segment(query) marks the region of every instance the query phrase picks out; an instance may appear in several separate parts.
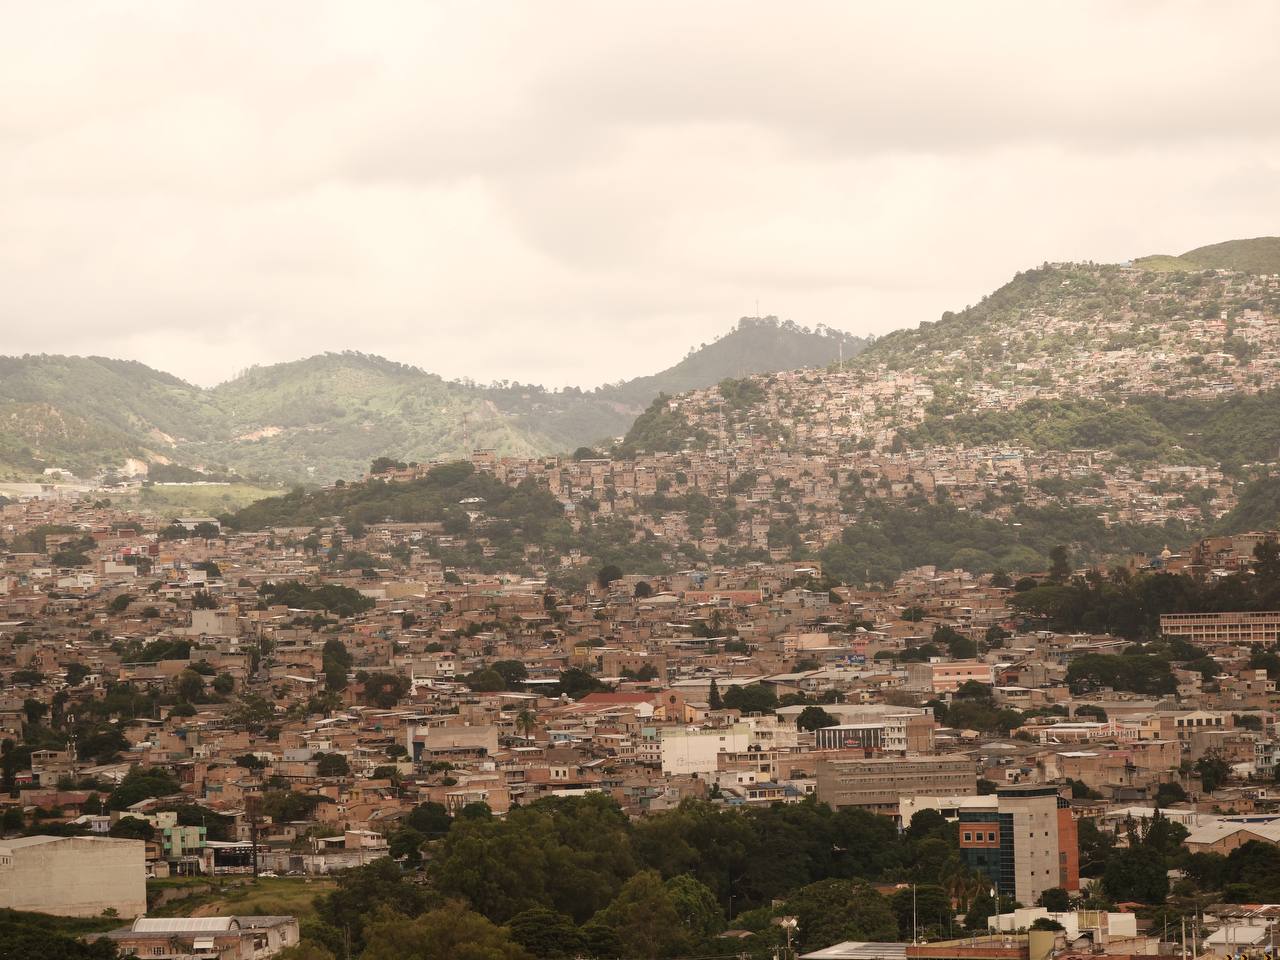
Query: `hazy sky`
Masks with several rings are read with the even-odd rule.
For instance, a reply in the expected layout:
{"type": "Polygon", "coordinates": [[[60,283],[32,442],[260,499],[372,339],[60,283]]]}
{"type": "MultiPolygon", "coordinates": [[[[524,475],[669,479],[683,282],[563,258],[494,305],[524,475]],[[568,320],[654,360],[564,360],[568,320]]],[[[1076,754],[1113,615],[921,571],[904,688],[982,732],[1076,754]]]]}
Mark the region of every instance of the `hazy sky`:
{"type": "Polygon", "coordinates": [[[349,2],[0,3],[0,353],[94,353],[134,358],[208,385],[247,367],[341,348],[375,352],[449,376],[589,385],[658,370],[755,310],[866,334],[914,324],[976,300],[1020,269],[1050,259],[1114,260],[1280,230],[1280,3],[774,3],[349,2]]]}

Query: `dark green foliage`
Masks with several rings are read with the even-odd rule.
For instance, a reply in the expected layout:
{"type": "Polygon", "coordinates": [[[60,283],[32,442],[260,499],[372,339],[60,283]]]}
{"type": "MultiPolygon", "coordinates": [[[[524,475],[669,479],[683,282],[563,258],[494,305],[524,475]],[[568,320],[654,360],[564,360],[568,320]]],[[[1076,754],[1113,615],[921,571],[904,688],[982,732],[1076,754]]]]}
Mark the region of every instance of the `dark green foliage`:
{"type": "Polygon", "coordinates": [[[1038,904],[1051,912],[1058,913],[1068,912],[1071,908],[1071,898],[1068,891],[1059,887],[1055,887],[1044,890],[1038,904]]]}
{"type": "Polygon", "coordinates": [[[86,934],[100,932],[120,925],[120,921],[105,921],[100,918],[81,919],[0,909],[0,960],[104,960],[116,960],[118,953],[111,941],[99,940],[91,944],[85,943],[75,938],[86,934]]]}
{"type": "Polygon", "coordinates": [[[626,434],[619,452],[625,456],[632,456],[636,453],[676,452],[686,447],[705,447],[712,437],[703,430],[692,428],[685,416],[677,409],[672,409],[669,395],[659,394],[648,407],[634,422],[626,434]]]}
{"type": "Polygon", "coordinates": [[[1071,543],[1080,559],[1096,559],[1116,553],[1160,550],[1165,542],[1186,542],[1191,536],[1183,523],[1159,526],[1116,523],[1108,527],[1091,509],[1054,507],[1038,508],[1015,506],[1008,523],[944,504],[894,505],[872,501],[866,505],[863,519],[845,529],[840,540],[824,548],[819,555],[828,578],[847,583],[890,583],[904,570],[931,563],[948,569],[958,566],[979,574],[999,569],[1026,572],[1047,570],[1050,551],[1060,544],[1071,543]]]}
{"type": "MultiPolygon", "coordinates": [[[[1010,604],[1027,615],[1044,618],[1052,627],[1070,632],[1110,633],[1132,639],[1155,638],[1159,632],[1159,617],[1163,614],[1275,609],[1280,600],[1280,579],[1264,576],[1254,577],[1235,575],[1205,583],[1185,575],[1154,573],[1113,580],[1078,580],[1069,584],[1036,586],[1013,595],[1010,604]]],[[[1183,661],[1202,658],[1204,651],[1194,650],[1187,656],[1175,656],[1171,658],[1183,661]]]]}
{"type": "Polygon", "coordinates": [[[363,682],[365,703],[385,709],[393,708],[409,690],[410,682],[404,675],[379,672],[367,676],[363,682]]]}
{"type": "Polygon", "coordinates": [[[582,936],[570,916],[544,907],[534,907],[513,916],[507,925],[513,940],[539,960],[559,960],[563,958],[579,956],[584,945],[582,936]]]}
{"type": "Polygon", "coordinates": [[[896,940],[899,935],[898,919],[886,899],[865,883],[838,879],[828,879],[803,887],[787,898],[784,910],[787,914],[796,916],[799,922],[798,941],[802,952],[818,950],[846,940],[883,942],[896,940]]]}
{"type": "Polygon", "coordinates": [[[429,801],[420,804],[413,808],[405,819],[406,825],[416,830],[428,838],[434,838],[443,836],[448,833],[452,823],[452,818],[443,804],[429,801]]]}
{"type": "Polygon", "coordinates": [[[317,777],[346,777],[350,772],[349,762],[346,757],[339,753],[319,753],[314,758],[317,765],[317,777]]]}
{"type": "Polygon", "coordinates": [[[838,720],[819,706],[813,705],[805,707],[797,717],[796,726],[802,730],[811,731],[836,725],[838,720]]]}
{"type": "Polygon", "coordinates": [[[559,680],[560,691],[574,699],[579,699],[593,692],[609,690],[608,686],[590,674],[578,667],[572,667],[560,673],[559,680]]]}
{"type": "Polygon", "coordinates": [[[1071,661],[1066,677],[1073,693],[1081,694],[1107,687],[1114,689],[1153,695],[1161,695],[1174,692],[1177,686],[1168,662],[1154,656],[1139,654],[1112,655],[1088,654],[1071,661]]]}
{"type": "Polygon", "coordinates": [[[120,839],[126,839],[149,840],[153,839],[155,829],[150,822],[139,817],[127,816],[115,822],[109,831],[109,836],[120,839]]]}
{"type": "Polygon", "coordinates": [[[363,947],[366,926],[381,909],[388,908],[406,917],[416,916],[439,901],[423,886],[406,881],[400,868],[391,859],[383,858],[367,865],[342,872],[337,877],[337,888],[317,900],[317,915],[323,919],[321,928],[312,931],[316,938],[338,956],[346,956],[346,938],[350,938],[351,956],[357,956],[363,947]]]}
{"type": "Polygon", "coordinates": [[[107,799],[107,807],[111,810],[123,810],[141,800],[153,797],[161,797],[180,793],[180,785],[168,772],[155,768],[133,767],[107,799]]]}
{"type": "Polygon", "coordinates": [[[432,867],[439,887],[447,895],[463,896],[487,917],[503,922],[523,911],[541,905],[585,921],[609,903],[636,869],[627,821],[615,804],[598,795],[565,802],[541,801],[511,810],[505,819],[459,819],[453,825],[432,867]]]}
{"type": "Polygon", "coordinates": [[[334,636],[325,641],[322,654],[322,669],[325,677],[326,689],[332,691],[340,691],[346,688],[348,680],[348,674],[353,663],[354,659],[342,641],[334,636]]]}
{"type": "Polygon", "coordinates": [[[753,684],[749,685],[734,685],[721,695],[724,707],[738,710],[744,714],[773,712],[777,706],[777,697],[772,687],[762,684],[753,684]]]}
{"type": "Polygon", "coordinates": [[[265,583],[259,589],[259,593],[268,603],[285,605],[291,608],[313,610],[322,610],[344,616],[351,616],[372,609],[374,601],[353,588],[337,584],[326,583],[312,588],[297,581],[283,581],[278,583],[265,583]]]}

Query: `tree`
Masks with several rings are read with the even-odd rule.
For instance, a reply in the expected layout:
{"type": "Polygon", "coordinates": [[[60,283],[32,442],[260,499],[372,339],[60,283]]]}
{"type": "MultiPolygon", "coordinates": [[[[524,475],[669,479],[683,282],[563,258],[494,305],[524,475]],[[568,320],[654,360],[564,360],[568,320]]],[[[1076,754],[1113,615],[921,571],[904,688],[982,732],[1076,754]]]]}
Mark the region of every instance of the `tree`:
{"type": "Polygon", "coordinates": [[[223,672],[218,674],[215,678],[212,685],[215,692],[219,695],[224,697],[233,692],[235,686],[235,682],[234,678],[231,674],[223,672]]]}
{"type": "Polygon", "coordinates": [[[1212,794],[1229,778],[1231,770],[1230,765],[1222,755],[1216,751],[1210,751],[1196,761],[1195,770],[1200,776],[1203,793],[1212,794]]]}
{"type": "Polygon", "coordinates": [[[611,903],[595,918],[615,930],[623,946],[625,957],[647,960],[676,955],[689,947],[691,940],[678,912],[673,898],[656,871],[646,870],[638,873],[625,884],[611,903]]]}
{"type": "Polygon", "coordinates": [[[619,579],[623,576],[623,572],[617,564],[610,563],[605,565],[598,571],[596,579],[597,585],[602,589],[606,589],[615,581],[619,579]]]}
{"type": "Polygon", "coordinates": [[[390,856],[394,859],[404,859],[415,865],[421,863],[422,859],[421,848],[427,840],[427,836],[410,826],[404,826],[390,834],[388,838],[390,856]]]}
{"type": "Polygon", "coordinates": [[[969,930],[983,931],[987,930],[987,921],[998,912],[998,904],[985,887],[971,901],[965,917],[965,925],[969,930]]]}
{"type": "Polygon", "coordinates": [[[1064,888],[1054,887],[1044,890],[1039,899],[1039,905],[1054,913],[1062,913],[1071,911],[1071,903],[1070,894],[1064,888]]]}
{"type": "Polygon", "coordinates": [[[931,643],[936,646],[946,646],[951,657],[955,659],[970,659],[976,656],[977,652],[976,642],[949,626],[941,625],[936,627],[930,639],[931,643]]]}
{"type": "Polygon", "coordinates": [[[636,583],[633,592],[634,599],[647,599],[653,595],[653,588],[647,581],[640,581],[636,583]]]}
{"type": "Polygon", "coordinates": [[[1152,855],[1152,851],[1139,846],[1116,850],[1107,861],[1103,877],[1103,887],[1107,894],[1114,899],[1136,900],[1140,902],[1152,904],[1160,903],[1167,897],[1169,889],[1166,864],[1163,857],[1152,855]]]}
{"type": "Polygon", "coordinates": [[[806,952],[821,949],[846,940],[890,942],[896,940],[899,931],[897,918],[885,898],[864,882],[839,879],[828,879],[805,885],[787,898],[784,908],[785,913],[796,916],[799,922],[799,945],[806,952]]]}
{"type": "Polygon", "coordinates": [[[176,692],[181,699],[189,703],[197,702],[202,698],[204,691],[204,678],[194,670],[186,669],[181,672],[176,681],[176,692]]]}
{"type": "Polygon", "coordinates": [[[518,689],[523,682],[528,679],[528,672],[524,663],[519,660],[499,660],[490,665],[490,669],[501,676],[505,685],[505,689],[511,690],[518,689]]]}
{"type": "Polygon", "coordinates": [[[180,784],[167,772],[153,768],[145,768],[138,766],[131,769],[110,794],[107,801],[107,808],[113,810],[123,810],[144,799],[173,795],[181,792],[180,784]]]}
{"type": "Polygon", "coordinates": [[[819,706],[811,705],[805,707],[798,716],[796,723],[798,729],[808,731],[834,726],[838,724],[838,720],[819,706]]]}
{"type": "Polygon", "coordinates": [[[410,682],[404,675],[378,672],[367,676],[363,683],[365,702],[383,709],[392,709],[400,700],[409,690],[410,682]]]}
{"type": "Polygon", "coordinates": [[[262,696],[255,694],[245,694],[227,712],[227,719],[234,725],[256,733],[262,732],[268,724],[275,720],[276,715],[274,706],[262,696]]]}
{"type": "Polygon", "coordinates": [[[1187,798],[1186,792],[1180,784],[1170,781],[1159,784],[1156,790],[1155,801],[1157,807],[1165,807],[1175,803],[1185,802],[1187,798]]]}
{"type": "Polygon", "coordinates": [[[406,825],[418,831],[429,838],[441,837],[447,834],[453,821],[445,806],[437,802],[427,801],[418,805],[411,810],[406,818],[406,825]]]}
{"type": "Polygon", "coordinates": [[[532,710],[525,708],[518,713],[515,719],[515,727],[527,740],[531,735],[536,726],[537,720],[536,714],[532,710]]]}
{"type": "Polygon", "coordinates": [[[499,692],[507,689],[507,685],[502,675],[492,668],[486,668],[467,675],[463,680],[471,690],[478,692],[499,692]]]}
{"type": "Polygon", "coordinates": [[[276,960],[335,960],[335,954],[326,947],[307,941],[301,943],[285,949],[276,955],[276,960]]]}
{"type": "Polygon", "coordinates": [[[338,875],[336,888],[316,900],[317,915],[324,918],[324,926],[315,931],[325,947],[340,956],[359,956],[365,944],[365,928],[381,910],[390,910],[404,917],[420,915],[427,907],[438,904],[423,886],[406,881],[401,870],[392,860],[384,857],[363,866],[344,871],[338,875]],[[350,952],[345,948],[349,939],[350,952]]]}
{"type": "Polygon", "coordinates": [[[154,827],[149,821],[140,817],[130,816],[123,816],[107,831],[110,837],[122,839],[151,840],[154,835],[154,827]]]}
{"type": "Polygon", "coordinates": [[[723,930],[725,923],[724,914],[711,889],[688,873],[666,880],[665,887],[683,926],[693,942],[713,936],[723,930]]]}
{"type": "Polygon", "coordinates": [[[739,710],[742,714],[759,713],[771,713],[776,709],[777,703],[776,695],[772,687],[757,683],[748,685],[733,685],[723,696],[723,703],[725,707],[739,710]]]}
{"type": "Polygon", "coordinates": [[[921,932],[932,927],[945,933],[950,927],[953,915],[950,897],[944,887],[934,884],[919,884],[914,889],[907,887],[895,892],[890,902],[898,922],[898,935],[902,940],[910,942],[921,932]]]}
{"type": "Polygon", "coordinates": [[[315,756],[317,767],[317,777],[344,777],[350,774],[349,762],[345,756],[340,753],[320,753],[315,756]]]}
{"type": "Polygon", "coordinates": [[[1049,554],[1050,562],[1049,580],[1055,583],[1063,583],[1071,576],[1072,570],[1070,554],[1067,548],[1061,544],[1052,548],[1049,554]]]}
{"type": "Polygon", "coordinates": [[[343,642],[334,636],[325,641],[322,653],[322,669],[325,676],[326,689],[333,691],[342,691],[347,685],[349,672],[354,659],[343,642]]]}
{"type": "Polygon", "coordinates": [[[708,704],[711,710],[722,710],[724,705],[721,694],[716,681],[713,677],[709,686],[708,699],[708,704]]]}
{"type": "Polygon", "coordinates": [[[360,960],[529,960],[530,955],[507,931],[457,902],[429,911],[411,920],[400,917],[388,917],[376,920],[369,925],[366,936],[367,945],[360,955],[360,960]]]}
{"type": "Polygon", "coordinates": [[[624,946],[616,931],[607,924],[598,920],[591,920],[580,928],[584,954],[596,960],[616,960],[624,955],[624,946]]]}
{"type": "Polygon", "coordinates": [[[571,667],[561,673],[559,677],[560,687],[563,693],[574,699],[580,699],[590,693],[606,689],[605,685],[595,677],[578,667],[571,667]]]}
{"type": "Polygon", "coordinates": [[[1061,931],[1065,930],[1064,926],[1058,922],[1048,917],[1039,917],[1031,925],[1030,929],[1040,931],[1061,931]]]}
{"type": "Polygon", "coordinates": [[[580,956],[584,945],[582,937],[570,916],[544,907],[536,907],[523,911],[510,919],[507,925],[513,939],[535,957],[550,960],[580,956]]]}

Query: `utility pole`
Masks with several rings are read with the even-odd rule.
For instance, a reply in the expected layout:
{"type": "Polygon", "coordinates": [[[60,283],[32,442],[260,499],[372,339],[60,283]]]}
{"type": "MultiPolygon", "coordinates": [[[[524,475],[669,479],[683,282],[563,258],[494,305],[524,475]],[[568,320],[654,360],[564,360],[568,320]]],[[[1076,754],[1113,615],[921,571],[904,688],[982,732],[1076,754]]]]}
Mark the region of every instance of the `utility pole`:
{"type": "Polygon", "coordinates": [[[912,924],[913,928],[912,941],[914,945],[919,942],[918,935],[917,910],[917,887],[914,882],[912,885],[912,924]]]}
{"type": "Polygon", "coordinates": [[[245,797],[246,814],[249,821],[251,842],[252,868],[252,874],[255,881],[259,878],[258,842],[260,817],[260,797],[255,795],[245,797]]]}

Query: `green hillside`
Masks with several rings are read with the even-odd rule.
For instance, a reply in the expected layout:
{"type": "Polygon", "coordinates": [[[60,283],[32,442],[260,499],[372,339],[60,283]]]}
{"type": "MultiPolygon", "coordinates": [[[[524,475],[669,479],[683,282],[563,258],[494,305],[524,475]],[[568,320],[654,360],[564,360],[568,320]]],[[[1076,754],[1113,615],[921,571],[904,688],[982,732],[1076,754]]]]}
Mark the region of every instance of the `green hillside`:
{"type": "Polygon", "coordinates": [[[222,436],[184,448],[183,454],[227,462],[244,474],[286,481],[305,479],[324,481],[361,475],[372,459],[389,452],[403,460],[424,461],[463,453],[469,447],[491,447],[510,454],[533,455],[548,450],[548,440],[533,430],[523,430],[502,414],[479,389],[447,381],[416,368],[356,352],[324,355],[249,371],[209,392],[226,418],[222,436]]]}
{"type": "Polygon", "coordinates": [[[0,476],[18,478],[42,471],[46,467],[60,467],[87,474],[104,465],[119,466],[127,456],[150,460],[171,456],[174,446],[186,438],[204,436],[217,427],[218,413],[212,400],[200,389],[140,363],[103,358],[41,355],[20,357],[0,357],[0,476]]]}
{"type": "Polygon", "coordinates": [[[1247,273],[1268,274],[1280,274],[1280,237],[1273,236],[1229,241],[1200,247],[1177,256],[1163,255],[1153,255],[1136,259],[1133,265],[1155,271],[1189,271],[1211,269],[1223,269],[1247,273]]]}
{"type": "Polygon", "coordinates": [[[448,381],[417,368],[361,353],[326,354],[255,369],[208,391],[138,363],[93,357],[36,356],[0,358],[0,479],[29,479],[48,467],[62,467],[84,477],[132,458],[226,471],[267,482],[322,482],[361,475],[371,460],[382,455],[418,462],[459,457],[476,448],[492,448],[505,455],[530,456],[568,451],[622,434],[657,394],[708,386],[728,376],[831,363],[842,352],[851,358],[865,346],[861,339],[819,327],[817,332],[769,319],[744,319],[730,333],[689,353],[680,363],[658,374],[589,391],[574,388],[558,391],[518,384],[481,386],[448,381]]]}

